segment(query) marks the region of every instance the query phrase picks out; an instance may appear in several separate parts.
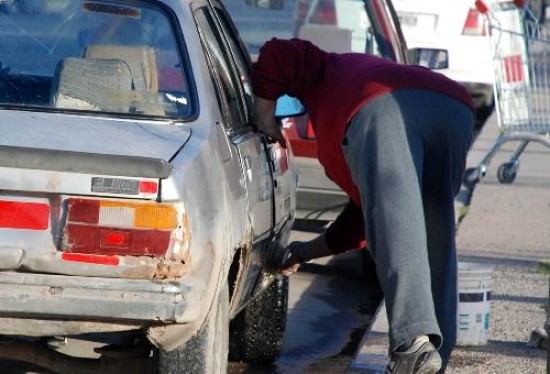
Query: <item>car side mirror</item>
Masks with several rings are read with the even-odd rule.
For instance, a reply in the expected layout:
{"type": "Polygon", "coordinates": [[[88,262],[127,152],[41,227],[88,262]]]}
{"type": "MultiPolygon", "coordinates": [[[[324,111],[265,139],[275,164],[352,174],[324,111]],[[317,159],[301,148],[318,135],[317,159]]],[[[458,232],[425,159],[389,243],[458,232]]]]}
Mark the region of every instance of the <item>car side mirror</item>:
{"type": "Polygon", "coordinates": [[[444,49],[430,48],[410,48],[408,52],[409,61],[414,64],[426,67],[430,69],[445,69],[449,67],[449,63],[448,50],[444,49]]]}
{"type": "Polygon", "coordinates": [[[293,97],[286,95],[284,95],[277,100],[275,115],[276,118],[282,118],[295,117],[303,115],[306,113],[306,109],[299,100],[293,97]]]}

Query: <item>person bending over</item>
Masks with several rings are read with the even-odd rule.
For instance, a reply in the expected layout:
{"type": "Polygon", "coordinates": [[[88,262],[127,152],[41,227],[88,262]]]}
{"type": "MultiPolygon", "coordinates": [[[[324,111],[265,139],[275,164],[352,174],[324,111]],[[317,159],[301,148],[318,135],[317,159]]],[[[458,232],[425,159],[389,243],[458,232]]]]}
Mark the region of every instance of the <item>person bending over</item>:
{"type": "Polygon", "coordinates": [[[255,99],[254,120],[259,130],[286,147],[286,142],[274,115],[277,98],[285,94],[299,99],[306,108],[317,139],[319,160],[329,178],[350,196],[350,203],[325,233],[308,242],[294,242],[289,245],[290,255],[280,272],[286,275],[294,273],[302,263],[318,257],[341,253],[361,246],[361,242],[366,239],[384,295],[389,325],[389,360],[386,373],[444,373],[456,341],[457,303],[457,258],[455,242],[454,199],[460,188],[468,151],[471,145],[474,119],[474,107],[469,94],[460,84],[424,67],[400,64],[374,56],[358,53],[337,54],[325,52],[308,41],[296,39],[272,39],[264,44],[252,69],[252,80],[255,99]]]}

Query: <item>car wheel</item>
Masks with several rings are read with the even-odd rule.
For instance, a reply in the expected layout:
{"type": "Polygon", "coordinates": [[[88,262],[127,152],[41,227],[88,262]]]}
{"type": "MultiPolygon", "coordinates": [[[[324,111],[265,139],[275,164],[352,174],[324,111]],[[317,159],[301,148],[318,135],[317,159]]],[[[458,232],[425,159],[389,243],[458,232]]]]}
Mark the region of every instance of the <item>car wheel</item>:
{"type": "Polygon", "coordinates": [[[288,277],[277,276],[267,289],[247,305],[230,323],[230,350],[229,357],[231,361],[261,364],[268,364],[277,360],[280,355],[285,331],[288,302],[288,277]]]}
{"type": "Polygon", "coordinates": [[[162,374],[185,374],[189,373],[198,374],[227,373],[228,352],[229,300],[227,284],[220,292],[218,300],[213,303],[208,319],[196,336],[192,338],[186,343],[172,351],[159,350],[156,359],[157,373],[162,374]]]}

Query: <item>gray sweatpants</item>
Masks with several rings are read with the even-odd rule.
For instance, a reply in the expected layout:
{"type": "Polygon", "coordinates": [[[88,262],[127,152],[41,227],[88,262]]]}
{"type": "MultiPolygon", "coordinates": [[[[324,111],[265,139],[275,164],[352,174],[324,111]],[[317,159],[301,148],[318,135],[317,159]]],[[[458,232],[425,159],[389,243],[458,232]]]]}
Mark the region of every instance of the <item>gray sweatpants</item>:
{"type": "Polygon", "coordinates": [[[453,198],[459,192],[467,154],[472,142],[473,113],[466,105],[447,96],[426,90],[405,89],[381,96],[365,104],[352,118],[342,145],[354,181],[360,190],[368,247],[373,255],[380,283],[384,293],[389,324],[390,351],[420,335],[428,335],[439,349],[445,367],[456,342],[457,302],[457,262],[453,198]]]}

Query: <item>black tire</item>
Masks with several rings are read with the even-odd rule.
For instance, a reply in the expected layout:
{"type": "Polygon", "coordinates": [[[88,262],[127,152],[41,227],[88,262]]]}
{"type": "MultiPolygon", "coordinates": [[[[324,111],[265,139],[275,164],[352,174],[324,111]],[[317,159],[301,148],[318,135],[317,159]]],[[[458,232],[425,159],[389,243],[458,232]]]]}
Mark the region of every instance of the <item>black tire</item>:
{"type": "Polygon", "coordinates": [[[174,350],[170,351],[158,350],[156,358],[156,373],[163,374],[200,374],[227,373],[229,333],[228,335],[229,317],[229,300],[228,289],[227,285],[220,292],[218,300],[214,301],[207,321],[197,335],[192,338],[186,343],[174,350]]]}
{"type": "Polygon", "coordinates": [[[229,357],[230,361],[257,364],[270,364],[277,360],[280,355],[285,331],[288,302],[288,277],[277,276],[270,286],[254,300],[230,322],[230,340],[229,357]]]}

